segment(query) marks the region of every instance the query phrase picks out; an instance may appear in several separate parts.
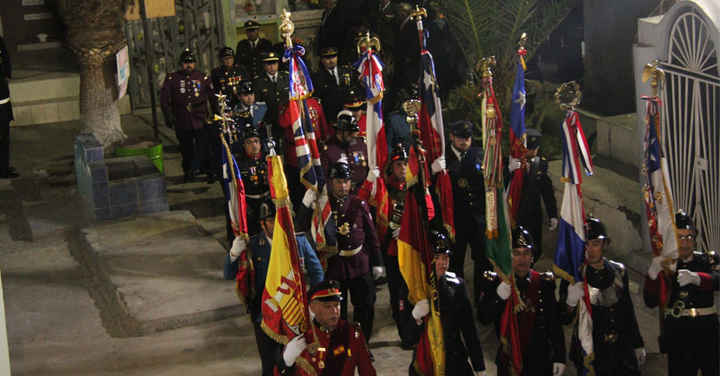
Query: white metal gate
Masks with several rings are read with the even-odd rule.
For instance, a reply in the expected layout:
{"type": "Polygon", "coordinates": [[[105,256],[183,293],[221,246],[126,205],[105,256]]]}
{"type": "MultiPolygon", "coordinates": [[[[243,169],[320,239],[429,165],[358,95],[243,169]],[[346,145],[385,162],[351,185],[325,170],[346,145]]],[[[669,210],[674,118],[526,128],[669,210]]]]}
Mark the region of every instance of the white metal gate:
{"type": "Polygon", "coordinates": [[[662,123],[664,146],[668,158],[672,189],[675,197],[675,207],[684,209],[691,214],[700,231],[698,250],[711,251],[720,251],[720,76],[717,58],[720,41],[714,41],[707,25],[694,9],[677,18],[670,30],[668,49],[668,61],[663,64],[666,74],[666,82],[664,90],[662,123]]]}

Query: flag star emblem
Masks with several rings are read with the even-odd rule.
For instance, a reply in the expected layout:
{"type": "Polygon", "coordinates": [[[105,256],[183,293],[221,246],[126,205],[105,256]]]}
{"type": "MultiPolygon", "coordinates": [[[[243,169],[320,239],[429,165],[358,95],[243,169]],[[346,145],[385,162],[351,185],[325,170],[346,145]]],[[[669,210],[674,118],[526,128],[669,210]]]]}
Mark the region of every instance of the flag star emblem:
{"type": "Polygon", "coordinates": [[[424,74],[424,79],[423,81],[425,85],[426,89],[430,89],[430,88],[434,83],[433,77],[428,73],[430,72],[425,71],[424,74]]]}
{"type": "Polygon", "coordinates": [[[515,100],[515,103],[519,103],[520,104],[520,108],[521,110],[523,109],[526,102],[525,96],[525,92],[523,91],[518,91],[518,94],[519,96],[517,100],[515,100]]]}

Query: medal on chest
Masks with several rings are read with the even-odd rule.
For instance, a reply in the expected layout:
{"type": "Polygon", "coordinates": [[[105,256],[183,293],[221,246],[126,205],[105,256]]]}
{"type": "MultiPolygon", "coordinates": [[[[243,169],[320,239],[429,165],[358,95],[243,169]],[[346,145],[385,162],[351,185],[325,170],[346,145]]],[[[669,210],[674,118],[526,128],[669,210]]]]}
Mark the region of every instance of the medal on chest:
{"type": "Polygon", "coordinates": [[[463,188],[467,188],[469,185],[468,180],[464,178],[460,178],[458,181],[458,187],[463,188]]]}

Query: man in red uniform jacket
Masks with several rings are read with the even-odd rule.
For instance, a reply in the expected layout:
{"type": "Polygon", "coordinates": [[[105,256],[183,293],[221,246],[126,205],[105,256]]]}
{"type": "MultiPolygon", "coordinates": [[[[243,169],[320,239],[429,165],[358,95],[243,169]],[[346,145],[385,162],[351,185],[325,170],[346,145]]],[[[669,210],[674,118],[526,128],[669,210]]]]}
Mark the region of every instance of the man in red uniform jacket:
{"type": "Polygon", "coordinates": [[[275,368],[275,375],[307,375],[311,373],[305,368],[312,368],[317,375],[348,376],[354,376],[357,368],[359,375],[370,376],[376,375],[364,335],[358,324],[349,322],[340,318],[340,303],[342,299],[340,291],[340,284],[334,280],[326,280],[311,288],[308,292],[310,313],[315,316],[310,329],[312,336],[318,340],[317,350],[313,351],[307,349],[305,336],[297,336],[287,344],[283,351],[282,359],[275,368]]]}

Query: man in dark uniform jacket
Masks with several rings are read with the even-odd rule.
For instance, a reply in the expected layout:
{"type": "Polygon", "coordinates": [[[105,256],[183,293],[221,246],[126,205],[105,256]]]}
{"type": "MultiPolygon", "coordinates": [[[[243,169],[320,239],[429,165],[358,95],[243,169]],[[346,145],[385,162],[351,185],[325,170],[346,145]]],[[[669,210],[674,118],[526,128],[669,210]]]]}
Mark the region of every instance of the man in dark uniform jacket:
{"type": "MultiPolygon", "coordinates": [[[[374,282],[382,274],[383,264],[379,241],[367,202],[350,193],[350,168],[346,162],[340,161],[333,165],[328,176],[330,190],[328,192],[330,207],[332,211],[332,219],[325,229],[326,239],[336,239],[338,254],[327,258],[326,278],[339,281],[342,294],[345,299],[342,304],[341,318],[347,318],[347,303],[348,289],[354,311],[353,319],[362,325],[362,330],[369,342],[372,331],[375,312],[374,305],[376,298],[374,282]]],[[[309,228],[313,211],[312,207],[317,198],[313,190],[307,189],[298,216],[298,222],[305,228],[309,228]]]]}
{"type": "MultiPolygon", "coordinates": [[[[560,376],[565,370],[565,360],[566,356],[563,330],[557,310],[554,276],[551,272],[539,273],[530,268],[533,263],[534,245],[532,235],[520,226],[512,230],[512,268],[518,293],[524,306],[520,311],[515,313],[521,345],[522,365],[521,375],[560,376]]],[[[500,337],[501,320],[511,294],[511,285],[494,275],[490,278],[495,282],[490,287],[494,290],[490,301],[483,305],[482,323],[486,325],[494,323],[496,334],[500,337]]],[[[501,344],[496,357],[497,375],[512,375],[509,355],[501,344]]]]}
{"type": "MultiPolygon", "coordinates": [[[[587,220],[586,231],[586,252],[587,264],[580,267],[587,281],[592,314],[593,328],[594,369],[596,375],[640,375],[638,366],[644,363],[645,359],[644,341],[640,333],[629,289],[629,279],[624,265],[604,258],[603,254],[611,240],[608,236],[604,226],[600,220],[591,217],[587,220]]],[[[576,315],[576,306],[583,297],[585,292],[584,283],[580,282],[568,287],[568,281],[562,281],[559,300],[566,302],[565,323],[572,323],[576,315]]],[[[571,345],[569,355],[579,374],[583,368],[584,361],[576,329],[571,345]]]]}
{"type": "MultiPolygon", "coordinates": [[[[243,127],[246,125],[250,125],[260,134],[262,139],[266,139],[266,130],[264,126],[264,119],[267,112],[267,105],[263,102],[257,102],[255,99],[255,92],[252,82],[248,80],[245,80],[239,84],[237,103],[233,110],[233,115],[236,121],[240,123],[243,127]]],[[[268,151],[265,144],[262,148],[268,151]]]]}
{"type": "MultiPolygon", "coordinates": [[[[429,233],[430,242],[434,248],[435,259],[434,263],[436,275],[445,352],[445,375],[452,376],[467,376],[484,375],[485,367],[482,347],[476,329],[472,309],[464,280],[448,270],[449,260],[453,254],[450,250],[449,241],[445,235],[433,230],[429,233]],[[472,365],[468,364],[468,356],[472,365]]],[[[430,302],[426,299],[421,300],[414,306],[407,300],[408,292],[408,286],[404,284],[399,294],[403,299],[400,303],[402,325],[407,342],[415,343],[419,341],[427,321],[425,317],[430,313],[430,302]]],[[[412,363],[409,368],[409,376],[419,375],[412,363]]],[[[413,364],[417,355],[417,348],[413,354],[413,364]]]]}
{"type": "Polygon", "coordinates": [[[260,24],[251,20],[244,23],[244,27],[247,38],[242,40],[237,43],[235,61],[243,65],[249,73],[249,79],[253,79],[263,72],[262,65],[262,54],[272,50],[272,43],[267,39],[263,38],[259,38],[259,30],[260,24]]]}
{"type": "Polygon", "coordinates": [[[2,37],[0,37],[0,179],[15,178],[19,176],[15,171],[15,168],[9,166],[9,156],[10,122],[14,120],[9,88],[9,80],[12,76],[10,55],[2,37]]]}
{"type": "Polygon", "coordinates": [[[252,236],[260,232],[259,222],[257,218],[259,212],[260,206],[270,194],[266,157],[268,155],[263,151],[262,144],[262,140],[256,129],[251,126],[247,126],[244,131],[242,143],[244,151],[236,158],[244,186],[246,202],[248,210],[247,215],[248,231],[248,235],[252,236]]]}
{"type": "Polygon", "coordinates": [[[251,78],[244,66],[235,64],[234,51],[229,47],[223,47],[220,51],[218,57],[222,65],[211,71],[211,76],[214,87],[217,93],[221,93],[227,96],[228,105],[231,109],[236,104],[236,98],[239,93],[237,88],[243,80],[251,78]]]}
{"type": "Polygon", "coordinates": [[[353,376],[357,373],[363,376],[373,376],[377,374],[374,368],[365,338],[357,323],[349,322],[339,317],[339,309],[340,303],[343,299],[340,290],[340,283],[331,279],[327,279],[321,283],[312,287],[308,292],[309,310],[315,316],[310,327],[313,337],[319,341],[317,349],[313,354],[306,350],[306,340],[304,335],[295,337],[286,346],[275,370],[275,376],[288,375],[310,375],[353,376]],[[313,371],[307,371],[300,365],[295,364],[298,357],[302,357],[303,363],[311,367],[313,371]]]}
{"type": "Polygon", "coordinates": [[[398,89],[402,88],[409,82],[414,82],[420,74],[420,63],[421,59],[420,50],[420,45],[416,22],[411,17],[412,7],[406,3],[401,3],[398,18],[400,21],[400,26],[395,37],[394,45],[393,64],[394,62],[392,87],[398,89]]]}
{"type": "MultiPolygon", "coordinates": [[[[287,102],[290,98],[289,87],[289,78],[288,73],[278,70],[278,64],[280,56],[276,53],[271,51],[264,54],[263,61],[263,71],[255,79],[253,83],[255,90],[255,96],[256,100],[264,102],[267,106],[267,112],[265,117],[265,121],[272,124],[277,124],[278,114],[278,106],[287,102]]],[[[274,127],[274,133],[281,137],[281,130],[274,127]]]]}
{"type": "MultiPolygon", "coordinates": [[[[276,212],[276,208],[271,199],[267,198],[260,207],[259,222],[262,232],[250,237],[248,242],[240,236],[233,241],[231,249],[226,258],[223,271],[224,277],[229,280],[235,280],[242,252],[249,251],[248,258],[252,260],[255,273],[251,289],[254,293],[247,305],[254,330],[258,351],[262,364],[262,376],[272,376],[275,365],[280,361],[283,346],[267,335],[261,328],[262,316],[262,297],[266,282],[271,254],[276,212]]],[[[320,283],[324,278],[322,268],[315,252],[304,234],[296,232],[295,236],[298,246],[299,256],[312,285],[320,283]]]]}
{"type": "Polygon", "coordinates": [[[536,156],[543,136],[535,129],[529,128],[526,133],[527,139],[526,157],[524,161],[510,157],[507,164],[506,187],[512,178],[514,171],[520,168],[524,168],[525,174],[521,195],[520,207],[517,222],[532,234],[535,244],[533,259],[536,263],[542,254],[542,234],[543,214],[541,206],[541,198],[544,203],[550,223],[549,231],[556,230],[558,224],[557,215],[557,207],[553,185],[548,173],[548,163],[546,159],[536,156]]]}
{"type": "Polygon", "coordinates": [[[342,108],[342,101],[346,96],[353,85],[352,78],[352,74],[350,68],[338,66],[338,50],[334,47],[328,47],[321,50],[320,66],[317,72],[312,75],[312,79],[314,90],[314,95],[320,98],[324,113],[329,119],[335,119],[342,108]]]}
{"type": "MultiPolygon", "coordinates": [[[[466,249],[469,243],[471,250],[471,256],[474,261],[474,277],[473,282],[476,305],[480,297],[483,272],[492,268],[486,256],[486,239],[484,230],[486,226],[485,209],[485,194],[484,177],[482,169],[484,154],[483,150],[471,145],[473,127],[473,123],[466,121],[458,121],[450,125],[450,135],[451,145],[446,150],[446,165],[452,185],[454,205],[455,243],[453,247],[454,256],[451,261],[450,270],[457,274],[462,279],[464,275],[464,263],[466,249]]],[[[432,167],[434,174],[441,170],[445,166],[436,166],[435,161],[432,167]]]]}
{"type": "Polygon", "coordinates": [[[380,52],[383,57],[384,64],[391,64],[396,34],[398,33],[401,21],[399,11],[400,7],[398,3],[391,2],[390,0],[380,0],[376,6],[371,9],[369,20],[369,24],[370,30],[377,34],[381,43],[382,48],[380,52]]]}
{"type": "Polygon", "coordinates": [[[663,266],[663,257],[659,256],[654,258],[645,280],[644,291],[644,299],[647,307],[652,308],[660,306],[660,281],[663,277],[670,290],[666,303],[665,332],[660,334],[660,351],[668,354],[668,376],[696,376],[699,368],[704,375],[720,375],[720,326],[714,305],[714,292],[720,290],[720,269],[718,257],[714,252],[708,254],[694,252],[698,231],[689,215],[681,211],[674,215],[679,243],[678,260],[667,260],[667,266],[663,266]]]}
{"type": "Polygon", "coordinates": [[[363,138],[357,136],[360,130],[357,124],[357,120],[351,115],[349,111],[344,110],[339,113],[335,127],[335,136],[327,141],[324,148],[321,152],[320,158],[324,175],[328,176],[330,166],[343,159],[349,164],[351,171],[351,193],[357,195],[360,188],[368,176],[369,170],[367,163],[367,147],[363,138]]]}
{"type": "Polygon", "coordinates": [[[319,52],[326,48],[331,47],[337,48],[341,46],[345,39],[345,35],[341,33],[341,28],[339,14],[336,8],[334,0],[323,0],[323,7],[325,10],[322,15],[320,27],[318,34],[318,40],[319,52]]]}
{"type": "Polygon", "coordinates": [[[175,128],[182,160],[182,165],[186,181],[193,181],[195,172],[200,169],[210,138],[210,132],[205,126],[205,121],[209,115],[207,107],[209,101],[214,113],[218,112],[217,98],[211,81],[205,73],[195,70],[196,59],[194,53],[187,49],[181,54],[180,63],[183,69],[167,75],[161,89],[161,106],[166,125],[170,128],[175,128]]]}

